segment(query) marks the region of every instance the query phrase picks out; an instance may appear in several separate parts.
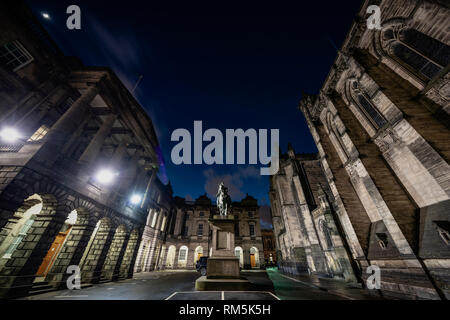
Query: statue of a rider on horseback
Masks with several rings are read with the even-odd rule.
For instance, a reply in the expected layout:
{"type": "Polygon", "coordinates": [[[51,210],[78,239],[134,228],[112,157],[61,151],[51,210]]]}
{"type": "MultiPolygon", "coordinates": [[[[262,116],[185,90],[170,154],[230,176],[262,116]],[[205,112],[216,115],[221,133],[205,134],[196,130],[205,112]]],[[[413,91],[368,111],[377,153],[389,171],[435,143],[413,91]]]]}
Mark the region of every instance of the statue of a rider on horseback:
{"type": "Polygon", "coordinates": [[[219,212],[221,216],[225,216],[229,214],[231,214],[231,198],[228,194],[228,189],[225,187],[223,182],[220,182],[218,192],[216,196],[217,198],[216,202],[219,212]]]}

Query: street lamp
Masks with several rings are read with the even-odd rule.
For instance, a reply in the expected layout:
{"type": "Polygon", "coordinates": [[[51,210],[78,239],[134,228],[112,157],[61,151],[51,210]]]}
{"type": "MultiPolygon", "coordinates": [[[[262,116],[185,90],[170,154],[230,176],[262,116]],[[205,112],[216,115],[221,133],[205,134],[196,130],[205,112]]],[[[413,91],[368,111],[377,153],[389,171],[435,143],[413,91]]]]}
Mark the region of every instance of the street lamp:
{"type": "Polygon", "coordinates": [[[50,15],[48,13],[44,12],[42,14],[43,18],[46,18],[44,19],[50,20],[50,15]]]}
{"type": "Polygon", "coordinates": [[[101,183],[106,185],[112,183],[116,176],[118,176],[118,173],[116,173],[109,169],[100,169],[97,173],[95,177],[97,181],[101,183]]]}
{"type": "Polygon", "coordinates": [[[3,140],[9,143],[13,143],[17,141],[20,137],[20,135],[18,131],[15,128],[11,127],[4,127],[0,132],[0,136],[2,139],[3,140]]]}
{"type": "Polygon", "coordinates": [[[142,196],[138,194],[133,194],[130,198],[130,202],[134,205],[136,205],[140,203],[142,199],[142,196]]]}

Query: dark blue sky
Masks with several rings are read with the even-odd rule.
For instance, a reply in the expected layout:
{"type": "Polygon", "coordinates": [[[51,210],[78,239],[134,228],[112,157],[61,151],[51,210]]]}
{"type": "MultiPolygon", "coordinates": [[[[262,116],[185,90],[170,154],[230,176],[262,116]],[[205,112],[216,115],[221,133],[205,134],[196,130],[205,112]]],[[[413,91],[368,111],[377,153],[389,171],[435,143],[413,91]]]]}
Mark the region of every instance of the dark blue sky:
{"type": "Polygon", "coordinates": [[[259,166],[239,165],[174,165],[170,158],[171,149],[176,143],[170,141],[171,132],[177,128],[185,128],[193,132],[193,120],[203,120],[203,129],[218,128],[225,134],[225,128],[280,129],[280,143],[282,150],[286,151],[287,143],[291,142],[297,152],[317,152],[301,112],[297,108],[302,91],[317,94],[336,56],[334,45],[340,47],[362,1],[314,1],[272,2],[218,1],[102,1],[49,1],[31,0],[27,2],[65,54],[77,56],[87,65],[110,66],[130,89],[142,73],[144,77],[135,93],[137,98],[153,119],[165,160],[165,167],[161,174],[161,180],[169,179],[177,196],[195,198],[204,193],[214,193],[220,179],[229,186],[233,200],[240,200],[247,192],[258,199],[261,204],[268,203],[268,176],[259,176],[259,166]],[[68,30],[66,26],[66,7],[72,4],[80,5],[82,16],[82,30],[68,30]],[[51,20],[42,19],[41,12],[50,14],[51,20]]]}

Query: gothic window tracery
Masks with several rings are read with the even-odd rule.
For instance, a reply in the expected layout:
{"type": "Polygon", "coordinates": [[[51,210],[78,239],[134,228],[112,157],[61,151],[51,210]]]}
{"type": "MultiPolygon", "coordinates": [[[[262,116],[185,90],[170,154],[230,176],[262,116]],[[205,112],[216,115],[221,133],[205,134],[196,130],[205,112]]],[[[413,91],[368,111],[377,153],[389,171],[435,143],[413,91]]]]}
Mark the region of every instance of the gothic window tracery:
{"type": "Polygon", "coordinates": [[[447,45],[437,40],[414,29],[396,25],[387,29],[383,32],[381,40],[384,48],[389,55],[402,64],[413,70],[417,75],[426,80],[430,80],[435,76],[450,63],[450,46],[447,45]]]}
{"type": "Polygon", "coordinates": [[[353,81],[351,84],[351,95],[354,101],[365,117],[366,117],[376,130],[380,129],[386,125],[387,121],[371,100],[365,91],[358,85],[357,81],[353,81]]]}

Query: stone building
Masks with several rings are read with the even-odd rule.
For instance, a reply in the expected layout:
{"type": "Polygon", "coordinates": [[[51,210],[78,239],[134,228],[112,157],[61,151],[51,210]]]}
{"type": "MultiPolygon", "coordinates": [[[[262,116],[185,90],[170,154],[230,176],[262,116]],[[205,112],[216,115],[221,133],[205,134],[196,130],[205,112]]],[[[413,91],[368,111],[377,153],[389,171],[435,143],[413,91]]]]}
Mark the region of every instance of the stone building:
{"type": "Polygon", "coordinates": [[[265,264],[268,265],[276,264],[277,260],[276,259],[277,254],[276,251],[274,232],[272,229],[262,229],[261,232],[263,244],[264,258],[265,264]]]}
{"type": "MultiPolygon", "coordinates": [[[[165,246],[165,255],[161,261],[161,268],[170,269],[193,269],[197,260],[202,256],[208,256],[211,248],[210,243],[210,228],[208,220],[213,215],[217,215],[218,211],[216,206],[212,204],[211,200],[206,194],[193,201],[189,201],[175,196],[174,203],[176,218],[173,218],[168,228],[165,246]]],[[[264,262],[262,241],[257,200],[248,195],[239,202],[232,202],[232,214],[237,216],[235,227],[235,254],[240,260],[240,266],[245,269],[256,268],[260,268],[264,262]]]]}
{"type": "Polygon", "coordinates": [[[68,266],[79,266],[81,270],[81,283],[90,283],[131,277],[140,239],[143,232],[149,209],[154,210],[149,197],[157,169],[158,159],[155,150],[159,144],[150,118],[110,68],[86,67],[76,59],[65,57],[56,46],[30,11],[21,1],[1,1],[0,6],[0,297],[13,297],[27,294],[31,290],[42,290],[51,287],[65,287],[68,266]]]}
{"type": "Polygon", "coordinates": [[[172,200],[173,191],[170,184],[164,185],[159,179],[155,179],[155,183],[152,185],[152,189],[149,194],[149,210],[144,230],[140,244],[136,263],[134,268],[135,272],[146,272],[161,269],[163,260],[166,254],[166,247],[165,243],[168,229],[172,224],[172,220],[176,217],[173,210],[173,198],[172,200]]]}
{"type": "Polygon", "coordinates": [[[348,252],[340,231],[340,226],[336,224],[335,200],[327,182],[317,155],[313,154],[296,154],[289,144],[287,154],[280,154],[280,168],[277,174],[270,177],[270,189],[269,193],[274,231],[276,241],[278,266],[282,271],[296,275],[307,275],[311,274],[345,280],[349,282],[356,282],[348,252]]]}
{"type": "Polygon", "coordinates": [[[381,291],[384,295],[405,297],[413,299],[442,299],[450,297],[450,168],[449,164],[450,146],[449,116],[450,78],[449,68],[450,54],[449,5],[444,1],[383,1],[364,2],[320,91],[317,96],[304,95],[300,105],[319,151],[319,158],[337,204],[338,217],[348,240],[353,259],[358,263],[360,276],[367,279],[366,267],[376,264],[381,270],[381,291]],[[381,10],[381,26],[379,30],[366,28],[367,6],[377,4],[381,10]]]}

